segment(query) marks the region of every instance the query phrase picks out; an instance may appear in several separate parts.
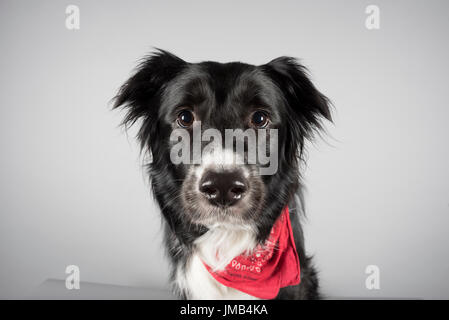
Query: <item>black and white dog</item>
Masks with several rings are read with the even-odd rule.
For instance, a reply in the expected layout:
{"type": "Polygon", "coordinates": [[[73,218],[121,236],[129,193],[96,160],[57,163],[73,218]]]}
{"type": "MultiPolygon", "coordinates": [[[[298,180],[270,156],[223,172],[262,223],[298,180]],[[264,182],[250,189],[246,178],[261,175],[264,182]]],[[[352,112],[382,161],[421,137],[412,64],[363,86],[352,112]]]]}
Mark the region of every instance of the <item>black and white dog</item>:
{"type": "MultiPolygon", "coordinates": [[[[316,272],[305,252],[303,234],[300,222],[303,205],[301,193],[300,170],[305,139],[311,138],[314,132],[322,129],[321,119],[331,120],[329,100],[317,90],[308,77],[305,68],[289,57],[280,57],[264,65],[256,66],[238,62],[226,63],[211,62],[189,63],[165,51],[159,50],[144,59],[133,76],[122,86],[115,99],[114,108],[123,107],[128,111],[124,123],[127,127],[138,121],[140,126],[138,137],[143,149],[149,151],[153,161],[147,165],[153,191],[165,219],[165,241],[172,266],[171,277],[175,291],[180,297],[190,299],[251,299],[257,297],[218,282],[206,268],[205,262],[215,270],[222,270],[234,257],[251,252],[257,246],[265,243],[274,225],[284,208],[288,205],[294,242],[299,258],[301,283],[281,288],[275,298],[282,299],[316,299],[320,297],[316,272]],[[257,162],[237,165],[235,161],[225,162],[220,157],[210,157],[199,163],[174,163],[171,155],[174,142],[170,137],[175,129],[182,129],[192,133],[197,123],[201,123],[201,132],[213,128],[223,133],[227,129],[277,130],[277,160],[276,170],[273,174],[261,175],[257,169],[263,165],[257,162]]],[[[222,153],[231,151],[223,148],[222,153]]]]}

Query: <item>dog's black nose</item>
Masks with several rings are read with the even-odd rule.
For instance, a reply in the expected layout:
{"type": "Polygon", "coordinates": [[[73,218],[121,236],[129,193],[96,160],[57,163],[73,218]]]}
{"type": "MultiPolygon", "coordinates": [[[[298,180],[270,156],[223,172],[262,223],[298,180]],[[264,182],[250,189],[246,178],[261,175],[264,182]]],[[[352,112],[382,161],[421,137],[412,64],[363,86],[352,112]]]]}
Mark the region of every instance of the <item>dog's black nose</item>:
{"type": "Polygon", "coordinates": [[[239,171],[227,171],[223,172],[207,171],[200,181],[199,190],[206,196],[210,203],[219,206],[232,206],[242,198],[247,190],[247,181],[239,171]]]}

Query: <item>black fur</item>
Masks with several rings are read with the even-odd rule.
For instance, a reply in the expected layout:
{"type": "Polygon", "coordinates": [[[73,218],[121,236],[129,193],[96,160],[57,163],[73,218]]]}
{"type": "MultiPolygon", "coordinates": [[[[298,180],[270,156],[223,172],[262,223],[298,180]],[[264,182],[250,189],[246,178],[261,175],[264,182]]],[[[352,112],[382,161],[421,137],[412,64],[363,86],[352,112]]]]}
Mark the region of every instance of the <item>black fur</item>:
{"type": "Polygon", "coordinates": [[[301,269],[301,283],[297,286],[283,288],[277,297],[281,299],[319,299],[317,274],[311,263],[311,258],[306,255],[302,230],[299,217],[303,208],[300,179],[300,166],[305,139],[313,137],[313,130],[321,130],[321,119],[331,120],[328,99],[318,91],[308,78],[305,68],[289,57],[281,57],[259,67],[238,62],[221,64],[216,62],[188,63],[165,51],[160,50],[144,59],[133,76],[123,85],[116,97],[114,107],[123,107],[128,111],[124,121],[125,126],[133,125],[137,120],[141,120],[141,125],[138,135],[142,148],[152,154],[152,163],[147,165],[153,191],[166,222],[165,233],[165,240],[174,269],[179,264],[185,264],[193,249],[193,241],[206,232],[207,228],[194,222],[187,216],[180,198],[181,187],[187,172],[186,166],[172,164],[170,160],[168,140],[173,127],[173,112],[176,107],[183,104],[197,105],[206,125],[220,129],[245,127],[240,115],[253,104],[260,104],[270,108],[273,128],[279,129],[279,166],[276,174],[262,177],[265,188],[261,208],[257,210],[257,239],[262,242],[267,238],[274,223],[284,207],[289,204],[296,245],[300,259],[301,269]]]}

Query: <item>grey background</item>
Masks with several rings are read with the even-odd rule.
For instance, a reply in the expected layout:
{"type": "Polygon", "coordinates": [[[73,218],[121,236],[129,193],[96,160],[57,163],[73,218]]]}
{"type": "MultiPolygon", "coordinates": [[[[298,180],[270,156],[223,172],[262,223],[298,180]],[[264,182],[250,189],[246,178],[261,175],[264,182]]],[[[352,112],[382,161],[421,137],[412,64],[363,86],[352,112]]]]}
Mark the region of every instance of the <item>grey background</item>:
{"type": "Polygon", "coordinates": [[[335,125],[327,125],[329,136],[309,146],[309,160],[306,172],[308,219],[305,226],[307,251],[314,254],[324,292],[330,296],[375,297],[449,298],[448,219],[449,208],[448,95],[449,66],[448,25],[449,1],[91,1],[10,1],[0,0],[0,298],[24,298],[47,278],[65,279],[65,266],[73,263],[80,267],[82,281],[104,284],[159,289],[166,288],[168,269],[161,243],[161,221],[157,207],[152,200],[132,131],[127,135],[118,126],[123,114],[110,111],[109,101],[141,57],[155,46],[171,51],[188,61],[215,60],[224,62],[235,60],[261,64],[281,55],[298,56],[310,70],[316,84],[335,104],[335,125]],[[70,4],[78,5],[81,12],[81,30],[71,32],[65,28],[65,7],[70,4]],[[379,5],[381,12],[381,29],[372,31],[365,29],[365,7],[370,4],[379,5]],[[371,264],[379,265],[381,290],[366,290],[364,269],[371,264]]]}

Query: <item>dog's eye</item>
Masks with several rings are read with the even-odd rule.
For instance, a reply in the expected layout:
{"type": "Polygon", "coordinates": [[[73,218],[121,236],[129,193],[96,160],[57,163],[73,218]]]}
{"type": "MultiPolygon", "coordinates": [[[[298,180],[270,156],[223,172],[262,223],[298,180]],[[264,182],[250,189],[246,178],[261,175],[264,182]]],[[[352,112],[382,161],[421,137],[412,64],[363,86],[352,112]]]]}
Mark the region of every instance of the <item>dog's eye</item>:
{"type": "Polygon", "coordinates": [[[188,128],[189,127],[193,124],[194,120],[194,116],[192,112],[188,110],[183,110],[178,113],[177,121],[178,125],[184,128],[188,128]]]}
{"type": "Polygon", "coordinates": [[[251,121],[252,125],[260,129],[262,129],[266,127],[268,125],[269,121],[268,117],[266,113],[262,111],[257,111],[252,114],[251,121]]]}

